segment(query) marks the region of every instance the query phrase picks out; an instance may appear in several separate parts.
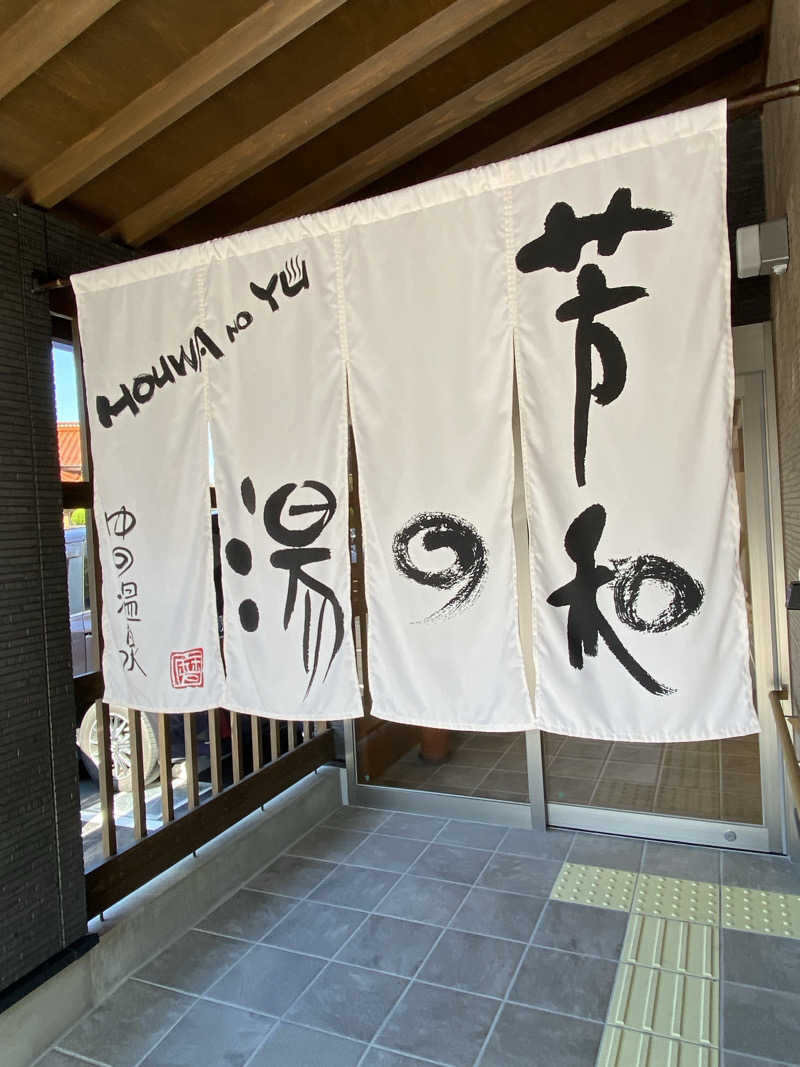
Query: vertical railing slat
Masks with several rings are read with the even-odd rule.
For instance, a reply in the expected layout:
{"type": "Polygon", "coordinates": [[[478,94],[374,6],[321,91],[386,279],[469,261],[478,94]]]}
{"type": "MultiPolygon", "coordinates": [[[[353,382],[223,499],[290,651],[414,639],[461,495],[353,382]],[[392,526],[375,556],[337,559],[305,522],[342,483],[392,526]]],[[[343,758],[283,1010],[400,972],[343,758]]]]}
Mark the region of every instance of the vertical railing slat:
{"type": "Polygon", "coordinates": [[[128,708],[128,716],[130,743],[131,765],[131,787],[135,838],[140,841],[147,835],[144,776],[142,748],[141,712],[137,708],[128,708]]]}
{"type": "Polygon", "coordinates": [[[287,749],[290,753],[296,748],[296,723],[290,720],[286,722],[287,728],[287,749]]]}
{"type": "Polygon", "coordinates": [[[212,791],[213,795],[217,795],[223,790],[222,767],[222,753],[220,719],[220,709],[214,708],[209,711],[210,766],[212,791]]]}
{"type": "Polygon", "coordinates": [[[114,793],[111,748],[109,706],[99,700],[96,705],[98,752],[99,787],[102,817],[102,838],[103,856],[109,857],[117,854],[116,829],[114,811],[114,793]]]}
{"type": "Polygon", "coordinates": [[[256,715],[251,715],[250,719],[251,729],[251,741],[253,764],[253,772],[258,770],[264,765],[264,752],[262,728],[263,721],[261,717],[256,715]]]}
{"type": "Polygon", "coordinates": [[[162,820],[162,826],[174,821],[174,802],[172,782],[172,749],[170,727],[170,720],[167,714],[158,714],[158,738],[159,756],[162,820]]]}
{"type": "Polygon", "coordinates": [[[196,808],[199,804],[198,767],[197,754],[197,726],[195,714],[185,713],[183,717],[184,725],[187,800],[189,810],[196,808]]]}
{"type": "Polygon", "coordinates": [[[279,724],[277,720],[271,719],[269,723],[270,749],[270,758],[272,762],[276,761],[280,755],[279,732],[279,724]]]}
{"type": "Polygon", "coordinates": [[[312,723],[309,721],[303,721],[302,725],[303,733],[303,743],[308,742],[311,738],[311,729],[312,723]]]}
{"type": "Polygon", "coordinates": [[[241,780],[243,776],[242,733],[241,720],[241,716],[235,712],[230,712],[231,727],[232,762],[233,778],[234,784],[238,784],[241,780]]]}

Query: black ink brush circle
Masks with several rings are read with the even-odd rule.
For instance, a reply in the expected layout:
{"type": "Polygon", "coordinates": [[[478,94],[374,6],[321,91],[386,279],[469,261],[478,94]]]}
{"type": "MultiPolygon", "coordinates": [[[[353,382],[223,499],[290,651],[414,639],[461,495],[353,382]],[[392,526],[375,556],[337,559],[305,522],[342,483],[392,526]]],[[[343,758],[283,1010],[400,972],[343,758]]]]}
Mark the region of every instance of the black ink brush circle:
{"type": "Polygon", "coordinates": [[[704,586],[692,577],[687,571],[672,561],[656,555],[641,555],[618,567],[614,583],[614,601],[616,613],[621,621],[634,630],[653,634],[664,633],[681,625],[699,610],[704,598],[704,586]],[[651,620],[643,619],[638,611],[638,599],[643,586],[646,581],[654,581],[671,596],[670,602],[651,620]]]}
{"type": "Polygon", "coordinates": [[[449,601],[424,620],[428,621],[450,616],[465,609],[477,595],[487,570],[487,549],[477,530],[467,520],[445,513],[421,513],[411,518],[393,539],[393,553],[395,564],[400,572],[414,582],[440,590],[451,589],[461,583],[461,587],[449,601]],[[410,552],[412,541],[421,536],[422,547],[427,553],[446,547],[453,552],[455,559],[449,566],[436,570],[425,570],[415,565],[411,559],[410,552]]]}

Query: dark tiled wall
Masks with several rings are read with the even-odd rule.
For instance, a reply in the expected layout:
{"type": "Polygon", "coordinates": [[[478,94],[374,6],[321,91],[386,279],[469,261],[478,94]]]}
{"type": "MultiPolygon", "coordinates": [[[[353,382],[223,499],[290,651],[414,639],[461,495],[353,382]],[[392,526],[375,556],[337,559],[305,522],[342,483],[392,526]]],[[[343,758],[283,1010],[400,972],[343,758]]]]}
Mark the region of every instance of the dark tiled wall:
{"type": "Polygon", "coordinates": [[[0,199],[0,920],[0,991],[82,936],[86,931],[67,597],[48,297],[31,293],[33,271],[59,275],[131,258],[131,253],[5,198],[0,199]]]}
{"type": "Polygon", "coordinates": [[[727,208],[731,253],[732,299],[732,324],[738,326],[770,320],[770,299],[769,280],[765,277],[742,279],[736,278],[735,231],[740,227],[765,221],[765,195],[762,156],[762,127],[760,114],[750,114],[733,120],[728,127],[728,182],[727,208]]]}

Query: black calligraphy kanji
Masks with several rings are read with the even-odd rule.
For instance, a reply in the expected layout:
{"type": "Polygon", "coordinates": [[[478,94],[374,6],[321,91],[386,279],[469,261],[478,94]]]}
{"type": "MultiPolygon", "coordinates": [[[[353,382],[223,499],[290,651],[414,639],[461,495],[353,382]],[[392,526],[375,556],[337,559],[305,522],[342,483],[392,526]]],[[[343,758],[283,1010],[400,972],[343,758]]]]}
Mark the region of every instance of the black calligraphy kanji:
{"type": "MultiPolygon", "coordinates": [[[[307,570],[310,566],[331,559],[331,549],[312,546],[333,517],[336,510],[336,499],[331,490],[321,482],[309,480],[302,483],[302,488],[318,494],[320,502],[289,504],[290,497],[300,487],[295,483],[287,483],[271,494],[263,509],[264,527],[269,537],[284,547],[273,552],[269,557],[271,565],[277,569],[287,571],[288,582],[282,627],[287,630],[294,614],[300,585],[305,586],[302,654],[304,669],[309,678],[305,696],[309,693],[318,671],[325,625],[326,608],[330,607],[333,626],[332,649],[323,680],[327,676],[344,639],[344,614],[336,596],[332,590],[307,570]],[[289,517],[316,516],[307,525],[298,527],[286,525],[283,516],[286,511],[289,517]],[[312,654],[311,635],[313,611],[312,592],[320,599],[312,654]]],[[[252,552],[247,543],[237,538],[230,538],[225,547],[226,561],[237,574],[248,575],[252,569],[252,552]]],[[[239,608],[240,623],[245,631],[254,632],[260,624],[260,613],[256,603],[250,598],[241,601],[239,608]]],[[[241,484],[241,499],[249,514],[255,514],[256,506],[255,490],[251,478],[245,478],[241,484]]]]}
{"type": "Polygon", "coordinates": [[[633,302],[647,296],[647,290],[638,286],[627,286],[608,288],[605,276],[597,265],[588,264],[579,271],[577,282],[578,296],[560,304],[555,317],[561,322],[577,320],[575,344],[575,396],[573,438],[575,471],[578,486],[585,486],[585,467],[590,403],[593,395],[598,405],[605,406],[617,399],[623,391],[627,375],[627,363],[624,351],[617,335],[605,325],[594,321],[596,315],[633,302]],[[599,356],[602,368],[602,380],[592,387],[592,351],[593,347],[599,356]]]}
{"type": "Polygon", "coordinates": [[[557,202],[550,210],[545,221],[544,234],[523,246],[516,255],[516,266],[523,274],[551,267],[563,273],[576,269],[584,245],[597,241],[597,255],[610,256],[616,252],[623,237],[630,232],[658,230],[672,226],[672,215],[668,212],[653,209],[632,207],[631,189],[620,188],[615,191],[604,213],[576,217],[574,210],[567,202],[557,202]]]}
{"type": "Polygon", "coordinates": [[[400,572],[413,581],[437,589],[450,589],[460,586],[453,596],[439,609],[423,620],[427,622],[452,615],[466,608],[477,596],[488,567],[486,546],[474,526],[459,517],[443,513],[423,513],[412,517],[393,539],[393,553],[395,564],[400,572]],[[448,566],[435,570],[427,570],[416,565],[411,558],[411,543],[421,535],[422,548],[428,553],[443,548],[449,549],[455,558],[448,566]]]}
{"type": "Polygon", "coordinates": [[[564,539],[565,551],[576,566],[575,578],[549,595],[546,602],[552,606],[568,607],[567,636],[569,662],[576,669],[583,669],[585,656],[597,656],[599,637],[603,640],[612,655],[644,689],[655,695],[666,695],[675,691],[651,676],[626,649],[598,607],[596,594],[602,586],[613,582],[615,609],[620,621],[636,630],[652,633],[663,633],[681,625],[700,609],[704,596],[703,585],[673,562],[662,557],[650,555],[622,561],[614,568],[596,565],[595,556],[606,522],[606,511],[599,503],[586,508],[571,524],[564,539]],[[670,594],[670,602],[652,621],[641,619],[637,604],[643,582],[654,581],[670,594]]]}

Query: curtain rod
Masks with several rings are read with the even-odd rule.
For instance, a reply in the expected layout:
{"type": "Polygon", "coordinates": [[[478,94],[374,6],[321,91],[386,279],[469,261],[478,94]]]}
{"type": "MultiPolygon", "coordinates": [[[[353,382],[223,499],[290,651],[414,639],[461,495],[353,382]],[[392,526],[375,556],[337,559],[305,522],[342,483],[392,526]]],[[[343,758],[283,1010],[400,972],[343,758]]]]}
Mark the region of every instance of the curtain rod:
{"type": "MultiPolygon", "coordinates": [[[[727,105],[728,114],[734,114],[786,98],[800,97],[800,78],[768,87],[761,91],[728,100],[727,105]]],[[[60,289],[71,288],[71,281],[69,277],[58,277],[54,279],[48,279],[39,272],[34,272],[32,290],[34,294],[56,291],[60,289]]]]}

